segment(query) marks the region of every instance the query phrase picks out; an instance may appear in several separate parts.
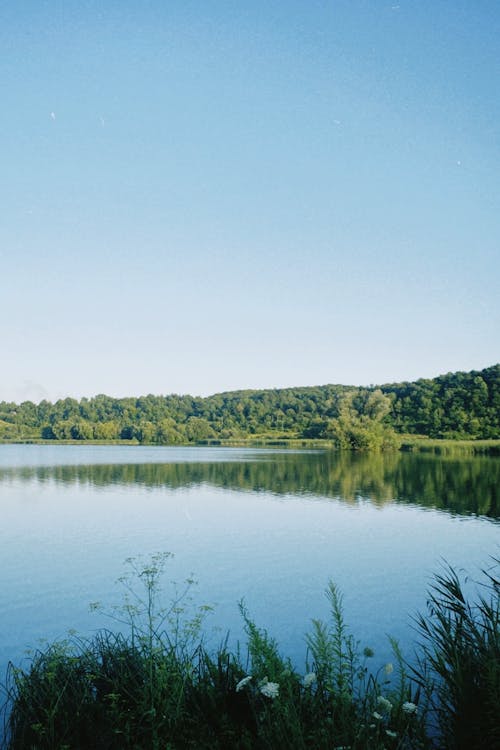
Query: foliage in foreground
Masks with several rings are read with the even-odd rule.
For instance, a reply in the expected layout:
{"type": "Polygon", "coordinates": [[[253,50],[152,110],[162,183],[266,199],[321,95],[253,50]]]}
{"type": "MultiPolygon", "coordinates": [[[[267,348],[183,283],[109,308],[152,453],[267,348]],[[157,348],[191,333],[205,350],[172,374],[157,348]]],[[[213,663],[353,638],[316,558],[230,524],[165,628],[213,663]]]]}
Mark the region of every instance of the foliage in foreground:
{"type": "Polygon", "coordinates": [[[328,622],[314,620],[307,639],[306,674],[299,674],[289,660],[281,655],[276,642],[253,622],[243,602],[239,605],[247,637],[246,650],[231,651],[225,641],[214,651],[207,648],[201,634],[207,608],[189,609],[190,580],[165,609],[158,606],[159,580],[168,555],[158,555],[145,568],[129,560],[134,577],[123,578],[127,593],[124,604],[111,613],[126,632],[102,631],[89,640],[72,639],[36,653],[27,672],[10,665],[6,686],[4,747],[10,750],[33,748],[43,750],[88,748],[125,750],[203,748],[235,750],[268,749],[405,750],[434,747],[427,733],[429,700],[435,701],[434,714],[439,722],[442,748],[498,748],[498,701],[498,583],[493,578],[491,600],[481,599],[476,609],[464,601],[459,614],[456,610],[459,583],[453,572],[437,580],[429,601],[429,619],[421,618],[418,626],[427,637],[413,681],[395,642],[395,670],[390,663],[373,675],[366,666],[372,651],[361,650],[344,623],[341,594],[332,582],[327,590],[331,616],[328,622]],[[468,704],[473,690],[480,690],[471,710],[468,704]],[[457,653],[450,653],[452,639],[457,653]],[[468,732],[466,745],[460,737],[468,732]],[[482,744],[475,744],[480,733],[482,744]]]}
{"type": "Polygon", "coordinates": [[[475,600],[471,602],[466,598],[464,587],[455,571],[449,566],[443,574],[436,575],[429,595],[427,616],[417,615],[416,622],[422,641],[417,665],[414,669],[415,678],[428,692],[431,688],[432,713],[437,724],[441,747],[447,750],[498,750],[500,746],[500,581],[499,576],[500,560],[495,560],[491,570],[484,571],[485,579],[475,600]]]}

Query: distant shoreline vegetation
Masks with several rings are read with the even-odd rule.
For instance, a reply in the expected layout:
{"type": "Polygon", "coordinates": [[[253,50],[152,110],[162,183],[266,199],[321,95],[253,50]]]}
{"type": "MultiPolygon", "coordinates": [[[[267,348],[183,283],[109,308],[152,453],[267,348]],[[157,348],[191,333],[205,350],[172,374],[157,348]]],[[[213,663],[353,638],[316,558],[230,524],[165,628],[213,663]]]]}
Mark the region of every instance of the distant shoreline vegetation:
{"type": "Polygon", "coordinates": [[[0,402],[0,442],[84,442],[157,445],[219,444],[224,445],[247,444],[321,446],[355,450],[418,449],[441,451],[448,441],[469,441],[461,445],[472,452],[498,452],[500,436],[500,363],[480,371],[450,373],[431,379],[369,387],[336,385],[227,392],[202,398],[187,395],[143,396],[136,398],[114,398],[104,395],[81,399],[65,398],[54,403],[25,401],[20,404],[0,402]]]}

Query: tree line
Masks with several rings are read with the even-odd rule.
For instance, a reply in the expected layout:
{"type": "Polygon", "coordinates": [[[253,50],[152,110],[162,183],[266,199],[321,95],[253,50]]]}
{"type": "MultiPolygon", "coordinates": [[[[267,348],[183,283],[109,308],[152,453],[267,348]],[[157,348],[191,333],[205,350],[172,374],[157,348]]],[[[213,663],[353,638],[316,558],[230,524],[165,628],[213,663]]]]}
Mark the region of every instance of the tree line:
{"type": "Polygon", "coordinates": [[[500,364],[479,371],[450,373],[431,379],[366,387],[337,385],[225,392],[206,397],[173,394],[164,396],[149,395],[136,398],[114,398],[101,394],[91,398],[64,398],[53,403],[44,400],[37,404],[27,400],[19,404],[0,401],[0,439],[9,440],[29,439],[68,440],[124,440],[146,444],[185,444],[216,440],[273,439],[327,439],[339,447],[377,449],[394,445],[398,434],[423,435],[435,438],[462,439],[481,439],[500,438],[500,364]]]}

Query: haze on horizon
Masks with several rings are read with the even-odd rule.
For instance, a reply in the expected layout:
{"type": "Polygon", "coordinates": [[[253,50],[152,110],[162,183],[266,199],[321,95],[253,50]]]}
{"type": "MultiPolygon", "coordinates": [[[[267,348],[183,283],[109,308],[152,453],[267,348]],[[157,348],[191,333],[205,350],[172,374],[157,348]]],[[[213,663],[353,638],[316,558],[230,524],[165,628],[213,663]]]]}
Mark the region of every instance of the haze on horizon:
{"type": "Polygon", "coordinates": [[[1,75],[3,90],[0,250],[2,363],[0,401],[52,400],[67,396],[170,394],[207,395],[223,391],[339,383],[357,385],[390,383],[488,367],[499,361],[500,196],[499,169],[500,101],[499,60],[500,8],[496,2],[468,3],[336,1],[227,3],[161,2],[48,1],[40,4],[6,4],[0,10],[1,75]]]}

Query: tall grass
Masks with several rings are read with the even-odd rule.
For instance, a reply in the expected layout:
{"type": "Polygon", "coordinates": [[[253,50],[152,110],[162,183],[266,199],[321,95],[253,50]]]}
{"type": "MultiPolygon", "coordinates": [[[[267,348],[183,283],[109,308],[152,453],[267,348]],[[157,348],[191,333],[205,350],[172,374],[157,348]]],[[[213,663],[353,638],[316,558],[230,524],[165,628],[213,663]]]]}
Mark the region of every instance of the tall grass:
{"type": "Polygon", "coordinates": [[[500,750],[500,595],[500,561],[494,560],[491,569],[484,571],[484,580],[476,585],[476,596],[472,601],[468,600],[464,591],[464,583],[453,569],[447,565],[443,573],[436,575],[429,595],[426,615],[421,614],[415,619],[421,639],[418,662],[414,670],[415,678],[430,696],[439,739],[437,745],[448,750],[500,750]]]}
{"type": "Polygon", "coordinates": [[[124,603],[108,612],[118,628],[103,630],[90,639],[71,638],[36,652],[25,671],[10,664],[4,689],[4,750],[161,750],[239,750],[341,750],[423,750],[437,745],[448,748],[497,748],[499,736],[498,582],[490,571],[488,597],[482,596],[476,605],[468,605],[453,570],[437,578],[430,594],[428,616],[417,619],[423,637],[417,665],[411,669],[393,641],[394,664],[387,664],[375,673],[368,668],[373,652],[361,648],[346,626],[341,593],[332,581],[326,591],[330,613],[327,621],[314,620],[306,638],[305,671],[299,672],[268,632],[255,624],[243,601],[239,604],[247,642],[230,650],[227,640],[209,649],[202,634],[208,609],[192,605],[192,580],[174,591],[167,606],[162,605],[160,581],[170,554],[153,556],[149,561],[128,560],[128,573],[120,580],[125,592],[124,603]],[[439,737],[432,740],[427,733],[429,704],[439,723],[439,737]]]}

